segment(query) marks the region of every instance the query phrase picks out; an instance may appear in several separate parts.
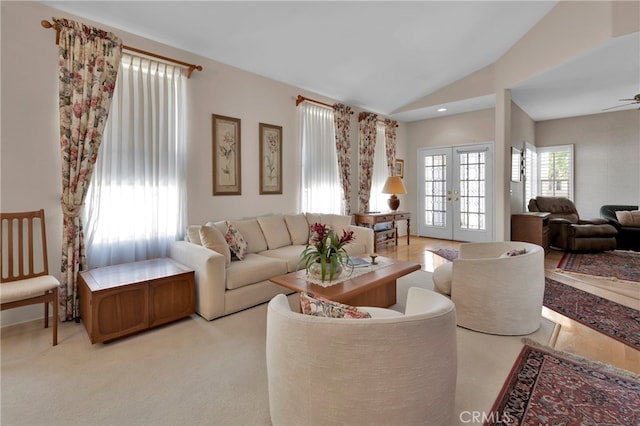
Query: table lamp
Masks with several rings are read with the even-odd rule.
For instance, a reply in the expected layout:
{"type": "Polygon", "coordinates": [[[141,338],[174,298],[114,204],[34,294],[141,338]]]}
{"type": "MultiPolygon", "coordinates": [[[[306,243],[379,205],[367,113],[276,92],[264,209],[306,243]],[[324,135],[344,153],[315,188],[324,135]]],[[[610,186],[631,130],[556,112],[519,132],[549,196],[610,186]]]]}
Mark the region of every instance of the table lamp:
{"type": "Polygon", "coordinates": [[[383,187],[381,192],[385,194],[391,194],[391,196],[388,200],[388,205],[391,210],[396,211],[399,207],[400,201],[395,194],[404,194],[408,193],[400,176],[389,176],[386,181],[383,187]]]}

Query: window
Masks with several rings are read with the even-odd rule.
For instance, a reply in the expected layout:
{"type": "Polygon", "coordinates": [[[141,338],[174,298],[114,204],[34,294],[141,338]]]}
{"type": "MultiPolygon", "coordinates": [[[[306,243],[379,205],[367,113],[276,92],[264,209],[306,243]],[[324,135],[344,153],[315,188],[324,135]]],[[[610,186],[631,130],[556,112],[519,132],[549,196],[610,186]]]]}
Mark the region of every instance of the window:
{"type": "Polygon", "coordinates": [[[316,105],[309,102],[303,102],[299,107],[299,117],[302,145],[301,199],[300,206],[302,212],[343,214],[343,201],[335,143],[335,131],[333,113],[332,109],[316,105]]]}
{"type": "Polygon", "coordinates": [[[543,196],[565,197],[573,200],[573,145],[562,145],[564,146],[542,147],[537,149],[538,157],[538,195],[543,196]]]}
{"type": "Polygon", "coordinates": [[[529,200],[538,196],[548,196],[565,197],[573,200],[573,160],[574,156],[573,151],[573,145],[568,145],[545,147],[537,148],[529,143],[525,143],[524,203],[524,209],[527,210],[529,200]]]}
{"type": "Polygon", "coordinates": [[[531,199],[536,197],[538,193],[538,157],[536,147],[525,141],[525,152],[524,156],[525,160],[524,171],[524,193],[525,191],[524,200],[524,211],[527,211],[528,207],[528,201],[531,199]]]}
{"type": "Polygon", "coordinates": [[[186,219],[186,177],[185,169],[186,143],[185,128],[186,106],[186,76],[181,68],[123,54],[109,117],[105,125],[102,142],[86,200],[85,221],[87,260],[91,268],[167,256],[170,243],[183,236],[186,219]]]}

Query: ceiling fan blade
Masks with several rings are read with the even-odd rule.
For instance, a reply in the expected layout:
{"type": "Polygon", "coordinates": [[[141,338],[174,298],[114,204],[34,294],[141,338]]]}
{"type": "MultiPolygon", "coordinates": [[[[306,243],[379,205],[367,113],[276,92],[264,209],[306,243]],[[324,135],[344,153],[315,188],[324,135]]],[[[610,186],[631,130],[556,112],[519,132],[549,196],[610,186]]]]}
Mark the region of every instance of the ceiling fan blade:
{"type": "Polygon", "coordinates": [[[631,102],[626,104],[611,107],[603,109],[602,111],[606,111],[609,110],[626,106],[636,104],[639,102],[631,102]]]}
{"type": "Polygon", "coordinates": [[[635,102],[640,103],[640,94],[636,94],[633,98],[627,99],[619,99],[619,101],[637,101],[635,102]]]}

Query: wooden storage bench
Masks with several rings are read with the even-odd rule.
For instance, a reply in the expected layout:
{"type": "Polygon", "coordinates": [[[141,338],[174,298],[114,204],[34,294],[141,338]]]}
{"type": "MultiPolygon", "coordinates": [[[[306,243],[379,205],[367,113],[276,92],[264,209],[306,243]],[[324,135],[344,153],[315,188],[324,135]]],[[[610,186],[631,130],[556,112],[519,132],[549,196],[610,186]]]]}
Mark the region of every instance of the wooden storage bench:
{"type": "Polygon", "coordinates": [[[104,342],[174,321],[189,316],[195,312],[195,289],[194,272],[186,267],[168,258],[151,260],[104,267],[79,273],[78,287],[81,317],[92,343],[104,342]]]}

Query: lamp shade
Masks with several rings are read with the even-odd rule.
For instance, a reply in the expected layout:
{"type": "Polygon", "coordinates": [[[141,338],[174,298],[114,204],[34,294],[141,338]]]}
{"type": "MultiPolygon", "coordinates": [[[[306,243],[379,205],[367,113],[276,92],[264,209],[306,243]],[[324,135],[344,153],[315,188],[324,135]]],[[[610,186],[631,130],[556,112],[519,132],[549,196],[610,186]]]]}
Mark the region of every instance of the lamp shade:
{"type": "Polygon", "coordinates": [[[383,187],[381,192],[385,194],[406,194],[407,191],[402,180],[399,176],[389,176],[386,181],[383,187]]]}

